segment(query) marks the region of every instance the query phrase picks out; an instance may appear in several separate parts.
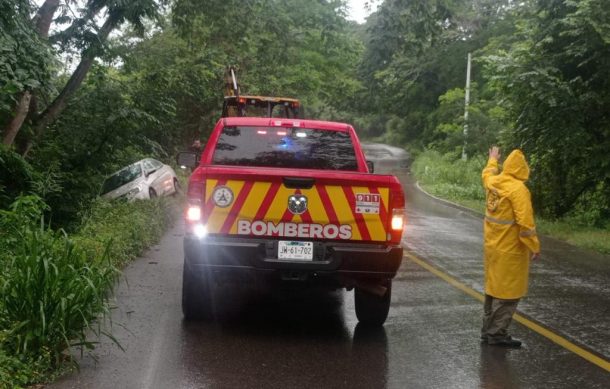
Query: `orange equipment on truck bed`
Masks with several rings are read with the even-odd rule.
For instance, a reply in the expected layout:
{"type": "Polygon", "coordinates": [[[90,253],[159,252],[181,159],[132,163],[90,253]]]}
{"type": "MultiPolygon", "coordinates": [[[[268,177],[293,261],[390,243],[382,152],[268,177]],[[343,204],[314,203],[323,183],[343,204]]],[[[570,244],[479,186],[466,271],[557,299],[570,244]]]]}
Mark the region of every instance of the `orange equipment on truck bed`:
{"type": "Polygon", "coordinates": [[[225,71],[225,93],[223,106],[222,117],[267,117],[290,118],[299,118],[300,101],[294,98],[251,95],[241,95],[235,68],[231,66],[225,71]]]}

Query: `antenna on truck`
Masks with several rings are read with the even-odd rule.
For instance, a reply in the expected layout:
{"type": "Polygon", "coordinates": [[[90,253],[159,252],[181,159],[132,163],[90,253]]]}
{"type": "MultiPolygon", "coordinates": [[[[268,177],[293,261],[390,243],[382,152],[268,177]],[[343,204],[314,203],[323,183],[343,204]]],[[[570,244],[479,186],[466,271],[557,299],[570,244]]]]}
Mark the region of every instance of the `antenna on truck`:
{"type": "Polygon", "coordinates": [[[237,73],[235,67],[232,65],[226,68],[225,75],[225,96],[234,96],[238,97],[240,93],[239,86],[237,79],[237,73]]]}

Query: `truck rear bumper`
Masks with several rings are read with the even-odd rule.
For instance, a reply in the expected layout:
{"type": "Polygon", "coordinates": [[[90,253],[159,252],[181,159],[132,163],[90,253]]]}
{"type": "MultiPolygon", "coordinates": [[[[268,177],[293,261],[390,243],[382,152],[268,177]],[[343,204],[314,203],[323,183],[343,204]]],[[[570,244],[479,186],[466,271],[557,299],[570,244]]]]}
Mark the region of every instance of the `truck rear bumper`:
{"type": "Polygon", "coordinates": [[[307,261],[281,260],[277,258],[277,240],[264,239],[231,238],[209,237],[199,239],[191,235],[186,235],[184,239],[185,265],[189,271],[207,271],[221,276],[238,278],[252,276],[305,281],[316,279],[327,281],[342,287],[350,287],[361,281],[387,280],[394,277],[402,261],[403,247],[374,244],[363,244],[332,242],[314,242],[314,259],[307,261]]]}

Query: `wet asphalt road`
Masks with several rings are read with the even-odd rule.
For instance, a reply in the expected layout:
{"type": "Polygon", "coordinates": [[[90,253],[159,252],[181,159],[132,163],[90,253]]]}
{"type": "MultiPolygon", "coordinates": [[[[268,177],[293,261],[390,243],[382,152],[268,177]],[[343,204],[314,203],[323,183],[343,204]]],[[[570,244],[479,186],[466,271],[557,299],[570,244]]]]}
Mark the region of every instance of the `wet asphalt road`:
{"type": "MultiPolygon", "coordinates": [[[[223,297],[219,319],[212,323],[187,323],[182,320],[180,301],[182,265],[182,226],[178,225],[164,236],[161,242],[127,267],[124,278],[117,287],[112,330],[125,352],[105,338],[94,353],[81,359],[81,370],[61,379],[50,387],[58,388],[384,388],[610,388],[610,374],[577,355],[518,323],[512,323],[513,335],[525,341],[523,349],[511,350],[481,345],[478,340],[481,310],[479,302],[406,258],[394,282],[392,308],[385,326],[375,332],[357,326],[353,303],[353,292],[317,293],[247,294],[224,288],[216,292],[223,297]]],[[[561,243],[544,239],[542,260],[533,265],[529,293],[518,309],[556,333],[608,359],[610,355],[610,297],[609,288],[610,258],[585,252],[561,243]]],[[[409,177],[402,151],[385,146],[369,145],[366,154],[376,162],[376,172],[390,171],[400,177],[407,193],[408,225],[403,240],[408,251],[477,291],[482,292],[482,226],[480,217],[433,200],[417,190],[409,177]]]]}

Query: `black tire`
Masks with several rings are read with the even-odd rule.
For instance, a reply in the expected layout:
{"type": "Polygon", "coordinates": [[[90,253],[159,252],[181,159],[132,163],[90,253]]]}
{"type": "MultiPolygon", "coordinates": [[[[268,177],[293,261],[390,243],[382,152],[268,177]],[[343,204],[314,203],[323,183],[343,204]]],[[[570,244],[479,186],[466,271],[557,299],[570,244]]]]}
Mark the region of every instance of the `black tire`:
{"type": "Polygon", "coordinates": [[[212,287],[212,281],[207,273],[199,273],[191,271],[185,263],[183,270],[182,301],[182,309],[185,320],[193,320],[214,319],[212,287]]]}
{"type": "Polygon", "coordinates": [[[174,191],[174,195],[177,195],[179,193],[180,187],[179,183],[177,179],[178,178],[174,178],[173,181],[174,191]]]}
{"type": "Polygon", "coordinates": [[[376,295],[356,287],[354,296],[355,300],[355,307],[356,315],[360,323],[366,326],[379,326],[383,325],[388,316],[391,300],[391,281],[388,281],[382,285],[388,289],[383,296],[376,295]]]}
{"type": "Polygon", "coordinates": [[[157,197],[157,193],[156,192],[153,188],[149,188],[149,198],[152,199],[157,197]]]}

